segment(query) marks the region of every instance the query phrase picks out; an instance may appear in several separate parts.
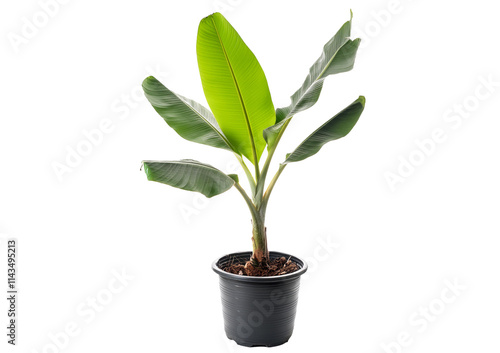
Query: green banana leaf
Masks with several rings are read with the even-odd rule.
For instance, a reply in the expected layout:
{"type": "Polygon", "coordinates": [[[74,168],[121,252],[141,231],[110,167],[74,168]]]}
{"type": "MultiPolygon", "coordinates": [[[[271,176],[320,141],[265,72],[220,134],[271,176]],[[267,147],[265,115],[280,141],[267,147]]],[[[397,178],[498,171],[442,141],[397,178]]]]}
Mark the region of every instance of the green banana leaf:
{"type": "Polygon", "coordinates": [[[322,54],[312,66],[303,84],[291,97],[291,102],[289,106],[276,109],[276,124],[268,128],[264,132],[264,137],[269,146],[273,146],[275,140],[284,124],[295,114],[311,107],[318,101],[323,85],[324,80],[327,76],[348,71],[353,68],[358,47],[360,43],[360,39],[351,40],[349,37],[351,32],[352,12],[351,17],[330,40],[325,44],[322,54]]]}
{"type": "Polygon", "coordinates": [[[301,161],[317,153],[326,143],[344,137],[350,132],[357,122],[364,109],[365,103],[365,98],[361,96],[347,107],[328,121],[309,136],[290,154],[287,157],[284,164],[301,161]]]}
{"type": "Polygon", "coordinates": [[[197,44],[197,53],[198,63],[202,84],[207,101],[221,129],[234,148],[249,159],[253,164],[257,164],[265,147],[266,143],[263,137],[263,130],[275,123],[275,112],[265,75],[255,56],[243,41],[237,32],[221,14],[215,13],[201,20],[198,31],[197,44]]]}
{"type": "Polygon", "coordinates": [[[185,190],[199,192],[209,198],[222,193],[228,190],[238,181],[236,175],[226,175],[221,171],[209,165],[194,160],[187,159],[178,161],[143,161],[143,166],[148,180],[158,182],[185,190]]]}
{"type": "Polygon", "coordinates": [[[200,104],[194,101],[181,96],[171,91],[155,78],[151,76],[144,80],[142,86],[146,97],[153,107],[158,113],[179,135],[187,140],[215,147],[233,151],[230,143],[222,132],[211,112],[200,104]]]}

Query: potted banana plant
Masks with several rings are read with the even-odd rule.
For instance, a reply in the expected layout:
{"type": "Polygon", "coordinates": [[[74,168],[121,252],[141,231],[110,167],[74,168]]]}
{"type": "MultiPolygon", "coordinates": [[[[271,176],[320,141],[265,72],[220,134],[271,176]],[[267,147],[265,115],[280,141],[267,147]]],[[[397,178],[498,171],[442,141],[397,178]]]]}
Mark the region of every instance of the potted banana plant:
{"type": "Polygon", "coordinates": [[[301,87],[292,95],[290,105],[275,110],[264,71],[255,56],[228,21],[218,12],[201,20],[198,31],[196,49],[201,82],[210,110],[199,103],[173,92],[153,77],[146,78],[143,83],[145,95],[158,114],[182,137],[190,141],[226,150],[233,154],[241,166],[248,183],[247,190],[240,183],[240,176],[226,173],[208,164],[189,159],[174,161],[143,161],[143,168],[149,180],[186,190],[198,192],[210,198],[234,188],[240,193],[250,212],[252,223],[252,251],[240,252],[219,257],[212,265],[213,270],[219,275],[226,335],[243,346],[274,346],[286,343],[292,334],[296,310],[300,277],[307,269],[307,264],[298,257],[268,250],[265,221],[266,211],[271,194],[280,176],[287,166],[315,155],[326,143],[346,136],[357,122],[365,106],[365,99],[362,95],[314,131],[293,151],[284,157],[275,175],[268,181],[268,172],[277,147],[288,125],[296,114],[313,106],[319,98],[325,77],[352,70],[360,39],[350,39],[352,12],[351,17],[325,45],[319,59],[314,63],[301,87]],[[267,152],[266,160],[260,161],[265,148],[267,152]]]}

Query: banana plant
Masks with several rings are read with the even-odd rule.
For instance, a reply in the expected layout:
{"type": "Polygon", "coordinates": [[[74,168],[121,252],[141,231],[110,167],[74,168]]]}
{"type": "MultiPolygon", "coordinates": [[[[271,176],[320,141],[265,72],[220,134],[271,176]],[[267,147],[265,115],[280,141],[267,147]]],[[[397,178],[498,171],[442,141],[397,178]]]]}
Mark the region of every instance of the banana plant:
{"type": "Polygon", "coordinates": [[[326,77],[352,70],[361,39],[350,39],[352,12],[350,18],[324,46],[321,55],[312,66],[302,85],[291,97],[290,105],[275,110],[264,71],[255,56],[229,22],[219,13],[215,13],[201,20],[198,31],[196,49],[201,82],[210,110],[199,103],[173,92],[152,76],[146,78],[142,86],[148,100],[159,115],[184,139],[231,152],[241,165],[250,187],[248,192],[241,186],[238,175],[225,173],[211,165],[194,160],[164,161],[143,161],[143,166],[148,179],[182,189],[201,193],[209,198],[221,194],[233,187],[241,194],[251,213],[253,253],[249,261],[255,267],[267,267],[269,262],[269,256],[265,223],[266,211],[270,196],[278,179],[288,164],[304,160],[316,154],[326,143],[346,136],[357,122],[365,106],[365,98],[361,95],[340,112],[336,114],[313,132],[293,151],[286,155],[272,179],[266,184],[270,165],[277,147],[287,127],[295,115],[313,106],[318,100],[326,77]],[[263,163],[259,160],[267,147],[267,157],[263,163]]]}

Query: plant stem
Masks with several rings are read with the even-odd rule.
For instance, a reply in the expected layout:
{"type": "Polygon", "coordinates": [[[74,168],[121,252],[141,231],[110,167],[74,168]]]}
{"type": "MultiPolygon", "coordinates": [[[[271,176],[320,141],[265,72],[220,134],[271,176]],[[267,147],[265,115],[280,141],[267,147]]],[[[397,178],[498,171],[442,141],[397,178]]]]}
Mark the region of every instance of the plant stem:
{"type": "Polygon", "coordinates": [[[239,155],[235,153],[235,156],[242,167],[246,175],[250,185],[251,193],[252,191],[252,196],[254,196],[256,191],[256,183],[254,178],[244,161],[242,157],[242,156],[239,155]]]}
{"type": "Polygon", "coordinates": [[[277,172],[274,176],[269,185],[263,197],[262,203],[260,208],[260,212],[262,212],[265,214],[267,207],[268,201],[270,197],[270,195],[279,177],[286,166],[286,164],[280,164],[279,168],[277,172]]]}
{"type": "Polygon", "coordinates": [[[257,218],[260,216],[252,201],[248,196],[244,189],[243,189],[239,183],[235,183],[234,185],[239,192],[240,192],[248,206],[250,211],[252,215],[252,219],[257,218]]]}
{"type": "Polygon", "coordinates": [[[269,254],[267,245],[267,241],[266,228],[264,223],[265,221],[265,215],[257,210],[251,199],[250,199],[245,191],[238,182],[234,184],[234,185],[241,194],[247,204],[252,215],[252,234],[253,252],[252,256],[250,260],[254,266],[258,267],[259,266],[267,264],[269,258],[269,254]]]}
{"type": "Polygon", "coordinates": [[[258,162],[256,153],[254,151],[254,158],[255,174],[255,179],[258,184],[259,178],[260,180],[260,176],[259,163],[258,162]]]}
{"type": "Polygon", "coordinates": [[[277,146],[283,134],[286,129],[292,118],[292,117],[284,123],[273,145],[269,150],[265,163],[262,169],[261,176],[257,183],[257,188],[255,198],[257,208],[259,209],[261,205],[265,184],[266,179],[271,162],[274,154],[277,148],[277,146]]]}
{"type": "Polygon", "coordinates": [[[259,217],[252,219],[252,236],[253,252],[252,256],[250,260],[253,266],[258,267],[260,266],[263,267],[267,266],[269,259],[269,253],[267,243],[267,237],[264,216],[263,218],[259,212],[259,217]]]}
{"type": "Polygon", "coordinates": [[[269,258],[269,254],[267,242],[267,237],[265,223],[265,215],[270,194],[276,182],[286,165],[280,165],[278,171],[273,178],[264,194],[265,181],[274,154],[278,144],[291,119],[290,117],[283,125],[278,134],[272,146],[269,148],[268,153],[262,172],[260,172],[255,149],[253,151],[254,153],[255,179],[254,179],[243,160],[241,156],[235,154],[238,160],[242,166],[249,180],[253,198],[253,202],[239,183],[235,183],[235,186],[242,195],[250,210],[252,217],[252,233],[253,253],[250,260],[253,266],[257,267],[262,266],[267,266],[269,258]]]}

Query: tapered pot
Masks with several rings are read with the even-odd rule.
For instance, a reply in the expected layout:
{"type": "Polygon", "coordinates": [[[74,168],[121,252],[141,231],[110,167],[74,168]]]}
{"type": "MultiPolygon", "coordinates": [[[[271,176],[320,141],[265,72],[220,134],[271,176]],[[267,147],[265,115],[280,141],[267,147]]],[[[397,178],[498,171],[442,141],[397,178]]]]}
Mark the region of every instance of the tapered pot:
{"type": "Polygon", "coordinates": [[[252,252],[241,252],[224,256],[214,262],[212,266],[213,270],[219,275],[224,323],[225,331],[228,338],[233,340],[239,345],[252,347],[257,346],[265,346],[270,347],[280,345],[288,341],[293,332],[298,300],[300,277],[307,271],[307,264],[302,260],[294,256],[278,252],[270,252],[271,259],[283,257],[289,258],[301,268],[293,273],[277,276],[261,277],[237,275],[226,272],[220,269],[230,263],[245,263],[250,257],[252,252]]]}

